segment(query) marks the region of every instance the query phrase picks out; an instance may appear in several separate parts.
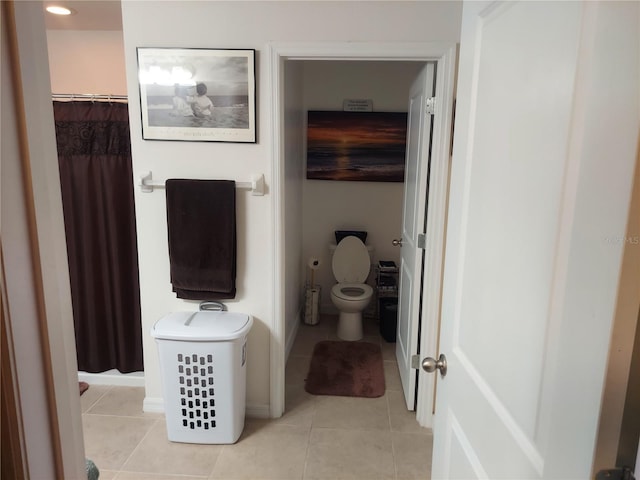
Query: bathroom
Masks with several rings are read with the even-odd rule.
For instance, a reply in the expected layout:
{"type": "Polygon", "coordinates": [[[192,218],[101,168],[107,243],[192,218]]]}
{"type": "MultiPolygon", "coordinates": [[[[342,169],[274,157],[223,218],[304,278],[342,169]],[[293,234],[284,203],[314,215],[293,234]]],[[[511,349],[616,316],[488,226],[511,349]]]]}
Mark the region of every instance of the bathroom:
{"type": "MultiPolygon", "coordinates": [[[[246,282],[243,286],[248,294],[245,300],[232,305],[234,309],[255,312],[260,327],[253,338],[253,351],[258,359],[266,360],[269,356],[269,343],[267,339],[273,330],[282,339],[282,332],[278,331],[279,316],[275,315],[280,311],[273,309],[271,292],[279,296],[284,293],[280,284],[273,285],[270,281],[274,279],[273,270],[281,267],[280,262],[268,261],[276,250],[285,249],[286,245],[274,245],[269,227],[272,217],[281,215],[282,211],[268,205],[268,199],[258,199],[251,206],[246,216],[242,220],[241,230],[244,229],[246,241],[241,247],[244,254],[243,265],[246,282]],[[262,255],[252,255],[248,253],[257,251],[262,255]],[[256,292],[260,292],[260,298],[256,292]]],[[[261,141],[265,140],[266,147],[261,145],[247,146],[238,153],[238,146],[219,145],[212,148],[202,148],[196,145],[186,146],[170,146],[149,142],[140,142],[140,130],[131,133],[143,158],[140,166],[154,169],[163,168],[160,178],[175,174],[205,175],[213,171],[218,174],[244,180],[251,172],[269,170],[269,162],[265,162],[264,158],[270,158],[269,147],[278,148],[270,144],[268,128],[269,121],[267,103],[268,92],[264,86],[261,96],[262,115],[260,124],[265,126],[267,131],[261,141]],[[190,156],[196,157],[191,168],[183,166],[179,169],[171,169],[179,150],[188,150],[190,156]],[[215,161],[217,167],[209,171],[206,167],[206,162],[202,161],[207,150],[215,150],[217,159],[206,158],[208,162],[215,161]],[[242,161],[242,168],[236,166],[238,159],[242,161]]],[[[164,235],[160,219],[163,210],[157,196],[146,199],[141,198],[142,194],[135,192],[143,214],[146,229],[160,227],[152,234],[143,235],[145,250],[149,246],[149,254],[146,259],[146,263],[141,270],[146,272],[144,286],[151,285],[143,294],[144,310],[146,315],[145,330],[158,314],[179,306],[178,302],[172,303],[167,297],[160,294],[168,286],[160,281],[154,282],[153,276],[160,278],[166,277],[165,260],[159,249],[154,250],[153,246],[154,238],[164,235]],[[150,302],[156,301],[156,296],[161,297],[156,309],[150,302]]],[[[254,407],[254,413],[265,413],[264,406],[269,404],[267,399],[269,395],[266,387],[269,382],[265,374],[267,370],[266,361],[260,364],[254,363],[255,373],[250,375],[251,388],[248,397],[254,407]]],[[[133,45],[155,43],[172,38],[171,32],[162,32],[162,39],[146,32],[143,36],[132,33],[127,41],[128,47],[127,71],[131,72],[135,62],[131,53],[133,45]]],[[[333,22],[317,22],[325,28],[329,25],[326,36],[310,28],[310,38],[335,38],[345,41],[345,35],[340,33],[340,28],[345,26],[338,16],[332,15],[333,22]]],[[[410,15],[402,18],[410,25],[404,29],[408,32],[422,31],[431,31],[428,27],[412,24],[410,15]]],[[[139,13],[133,5],[128,18],[132,25],[143,25],[139,13]]],[[[282,193],[281,179],[270,176],[267,171],[267,185],[275,185],[274,191],[282,193]]],[[[381,37],[365,29],[362,33],[354,35],[360,40],[369,41],[381,37]]],[[[385,16],[380,14],[372,29],[382,33],[389,30],[382,28],[384,23],[380,19],[385,16]]],[[[256,38],[249,32],[243,31],[246,35],[245,41],[263,44],[264,39],[256,38]]],[[[223,36],[230,33],[228,28],[237,28],[237,24],[221,29],[218,33],[223,36]]],[[[282,37],[296,39],[304,35],[300,33],[289,34],[284,33],[282,37]]],[[[129,92],[136,83],[130,73],[128,78],[129,92]]],[[[302,261],[296,261],[294,267],[300,271],[300,279],[302,279],[302,261]]],[[[147,348],[149,360],[153,358],[153,348],[151,343],[147,348]]],[[[151,393],[158,393],[152,380],[148,386],[151,393]]],[[[418,40],[427,41],[436,39],[417,35],[418,40]]],[[[185,30],[179,24],[176,29],[176,36],[185,30]]],[[[263,79],[268,76],[268,68],[263,68],[263,79]]],[[[429,19],[428,14],[420,17],[421,22],[429,19]]],[[[407,33],[403,39],[413,40],[411,34],[407,33]]],[[[193,23],[189,23],[188,28],[195,31],[193,23]]],[[[299,292],[294,292],[291,296],[299,297],[299,292]]],[[[274,303],[279,303],[283,300],[278,297],[274,303]]],[[[294,189],[298,187],[298,181],[294,181],[294,189]]],[[[303,260],[305,256],[300,253],[299,259],[303,260]]],[[[101,91],[101,89],[91,88],[91,91],[101,91]]],[[[257,11],[257,17],[262,18],[259,14],[264,12],[257,11]]],[[[451,41],[455,41],[455,35],[451,35],[451,41]]],[[[298,32],[294,23],[291,27],[298,32]]],[[[246,199],[245,206],[252,200],[246,199]]],[[[160,15],[160,21],[167,16],[160,15]]],[[[433,36],[443,35],[441,31],[433,36]]],[[[273,38],[281,38],[278,34],[273,38]]],[[[294,240],[300,236],[292,236],[294,240]]],[[[148,372],[158,376],[156,372],[148,372]]],[[[301,22],[307,28],[307,23],[301,22]]],[[[381,33],[383,39],[388,39],[381,33]]],[[[296,289],[300,282],[296,282],[296,289]]],[[[294,180],[298,178],[294,174],[294,180]]],[[[296,301],[296,306],[300,304],[296,301]]],[[[273,414],[278,415],[277,411],[273,414]]]]}
{"type": "MultiPolygon", "coordinates": [[[[392,240],[401,236],[402,207],[404,186],[403,182],[375,182],[308,180],[302,171],[301,244],[304,274],[303,280],[310,281],[306,260],[312,257],[320,261],[319,269],[314,272],[314,282],[321,287],[320,312],[336,314],[337,310],[330,298],[331,287],[336,283],[331,267],[332,252],[329,248],[330,244],[335,244],[334,230],[361,230],[367,232],[367,241],[372,265],[367,283],[375,287],[375,266],[379,260],[392,260],[399,266],[400,248],[392,245],[392,240]]],[[[423,65],[419,62],[331,61],[320,61],[311,60],[301,62],[289,61],[286,68],[302,68],[303,112],[317,110],[341,111],[344,99],[371,99],[375,112],[406,112],[410,87],[423,65]]],[[[376,314],[375,295],[365,312],[365,318],[376,314]]],[[[285,132],[286,137],[292,133],[285,132]]],[[[286,222],[293,221],[287,217],[286,222]]]]}
{"type": "MultiPolygon", "coordinates": [[[[286,307],[286,353],[291,348],[295,334],[294,324],[300,320],[306,260],[310,256],[321,258],[321,266],[315,282],[322,286],[321,312],[336,313],[327,292],[334,280],[330,268],[329,244],[336,229],[351,228],[366,230],[373,248],[372,262],[382,259],[398,260],[398,249],[390,244],[400,234],[403,183],[310,181],[304,179],[304,158],[290,159],[287,153],[284,178],[298,178],[292,188],[297,189],[302,200],[300,206],[287,205],[286,222],[299,227],[287,230],[286,244],[287,282],[286,307]]],[[[294,105],[300,118],[307,109],[330,110],[341,109],[343,100],[349,98],[372,99],[374,111],[406,111],[408,88],[422,65],[416,62],[361,62],[293,61],[286,66],[298,80],[296,86],[301,104],[294,105]]],[[[123,57],[124,41],[121,31],[114,29],[80,31],[48,30],[52,91],[56,93],[88,92],[122,94],[128,91],[124,68],[136,60],[123,57]],[[79,70],[80,65],[92,68],[79,70]]],[[[144,142],[144,155],[136,155],[136,142],[133,143],[134,175],[144,170],[152,170],[157,178],[169,178],[171,174],[216,177],[220,175],[246,182],[250,173],[265,173],[269,185],[268,172],[260,159],[263,153],[268,121],[259,121],[258,143],[254,145],[217,144],[216,160],[207,157],[211,145],[201,143],[185,145],[181,142],[144,142]],[[192,162],[178,166],[165,155],[154,156],[166,148],[179,158],[186,147],[195,158],[192,162]],[[216,161],[215,174],[207,174],[216,161]],[[234,161],[221,161],[226,155],[234,161]]],[[[140,257],[143,331],[166,312],[185,308],[184,303],[170,295],[160,303],[156,292],[168,290],[165,247],[154,239],[165,231],[164,195],[158,192],[149,194],[135,189],[139,245],[145,245],[140,257]]],[[[243,297],[243,291],[261,291],[264,284],[272,283],[270,263],[260,253],[265,247],[263,234],[247,235],[247,231],[268,233],[272,227],[268,223],[269,196],[238,195],[238,228],[239,248],[247,253],[238,263],[239,299],[243,297]]],[[[250,311],[258,319],[249,338],[249,348],[255,358],[267,358],[270,346],[267,320],[272,314],[269,302],[253,298],[229,302],[229,309],[250,311]]],[[[251,416],[269,417],[269,384],[268,361],[253,365],[249,361],[247,411],[251,416]]],[[[146,398],[144,410],[157,411],[162,408],[156,350],[152,340],[146,334],[144,340],[146,398]]],[[[304,129],[298,124],[287,135],[286,144],[294,144],[299,155],[304,152],[304,129]]],[[[139,125],[132,125],[132,138],[140,137],[139,125]]],[[[142,40],[131,39],[132,44],[145,44],[142,40]]],[[[139,105],[130,105],[130,109],[137,111],[139,105]]]]}

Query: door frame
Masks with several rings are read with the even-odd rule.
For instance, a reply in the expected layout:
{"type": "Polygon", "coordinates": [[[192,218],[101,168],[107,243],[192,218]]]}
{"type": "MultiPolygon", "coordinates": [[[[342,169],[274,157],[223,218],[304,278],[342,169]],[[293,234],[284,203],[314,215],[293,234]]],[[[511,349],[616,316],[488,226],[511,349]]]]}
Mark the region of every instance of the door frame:
{"type": "MultiPolygon", "coordinates": [[[[448,42],[444,43],[366,43],[332,42],[328,43],[273,43],[268,46],[271,92],[272,156],[271,183],[273,219],[273,240],[272,265],[274,292],[272,317],[274,321],[270,344],[270,417],[277,418],[283,414],[285,403],[285,287],[284,283],[285,255],[284,247],[285,231],[284,188],[284,69],[286,60],[410,61],[436,62],[436,110],[433,120],[431,183],[429,189],[426,245],[431,246],[423,270],[423,299],[421,312],[422,332],[419,347],[421,354],[435,355],[437,351],[444,250],[444,245],[453,117],[453,105],[457,52],[457,44],[448,42]]],[[[420,368],[418,382],[418,395],[421,400],[417,403],[416,418],[422,427],[431,427],[435,388],[435,376],[426,374],[420,368]]]]}
{"type": "Polygon", "coordinates": [[[18,425],[7,433],[16,436],[16,448],[24,447],[25,468],[32,477],[82,478],[86,473],[73,320],[54,125],[44,12],[40,2],[2,2],[3,54],[7,54],[2,61],[13,81],[7,83],[2,96],[8,111],[15,110],[5,129],[2,164],[13,188],[4,190],[1,197],[11,206],[2,221],[10,224],[15,235],[6,235],[0,240],[3,321],[11,363],[2,367],[14,388],[7,394],[15,396],[18,425]]]}

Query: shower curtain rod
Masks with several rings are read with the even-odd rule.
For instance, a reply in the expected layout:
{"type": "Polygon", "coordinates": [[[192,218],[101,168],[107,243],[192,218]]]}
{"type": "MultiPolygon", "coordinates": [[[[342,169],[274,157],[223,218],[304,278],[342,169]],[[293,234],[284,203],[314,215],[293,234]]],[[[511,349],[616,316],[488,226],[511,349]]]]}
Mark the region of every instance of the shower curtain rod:
{"type": "Polygon", "coordinates": [[[55,100],[59,99],[76,100],[105,101],[128,101],[128,96],[124,95],[98,94],[58,94],[52,93],[52,99],[55,100]]]}

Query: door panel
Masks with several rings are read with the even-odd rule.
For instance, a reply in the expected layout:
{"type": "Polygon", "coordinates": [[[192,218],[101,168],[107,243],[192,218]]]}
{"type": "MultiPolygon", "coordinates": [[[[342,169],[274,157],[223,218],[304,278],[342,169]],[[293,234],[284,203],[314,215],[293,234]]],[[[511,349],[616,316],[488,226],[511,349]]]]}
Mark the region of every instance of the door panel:
{"type": "Polygon", "coordinates": [[[469,123],[469,167],[473,173],[466,195],[466,240],[463,249],[464,260],[460,278],[462,293],[455,345],[473,368],[472,376],[491,390],[529,437],[534,434],[538,397],[542,372],[547,323],[539,320],[547,317],[551,299],[556,244],[562,210],[562,185],[566,162],[566,147],[572,103],[572,91],[576,70],[580,12],[580,6],[577,2],[555,9],[552,22],[544,9],[535,3],[508,4],[494,10],[483,18],[477,53],[482,60],[473,82],[477,88],[476,107],[469,123]],[[514,34],[518,29],[531,33],[518,35],[514,42],[514,34]]]}
{"type": "Polygon", "coordinates": [[[411,368],[411,356],[417,354],[421,280],[422,274],[422,250],[417,248],[417,235],[424,232],[427,195],[430,132],[431,128],[431,115],[426,114],[426,99],[432,95],[434,83],[434,64],[427,64],[411,86],[408,115],[408,131],[405,176],[400,274],[397,337],[396,346],[396,355],[406,402],[408,410],[415,410],[416,382],[416,370],[411,368]]]}
{"type": "Polygon", "coordinates": [[[440,350],[448,357],[448,374],[437,382],[433,478],[589,478],[594,437],[619,272],[621,249],[605,240],[613,232],[624,232],[638,131],[638,4],[583,2],[471,2],[464,5],[458,91],[458,107],[452,169],[440,350]]]}

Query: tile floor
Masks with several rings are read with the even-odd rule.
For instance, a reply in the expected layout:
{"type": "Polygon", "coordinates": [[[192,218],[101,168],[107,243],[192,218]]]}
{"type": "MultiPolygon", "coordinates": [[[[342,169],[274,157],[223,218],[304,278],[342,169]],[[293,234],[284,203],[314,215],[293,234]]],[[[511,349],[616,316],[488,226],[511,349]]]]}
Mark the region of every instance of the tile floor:
{"type": "Polygon", "coordinates": [[[94,385],[81,397],[86,455],[93,460],[101,471],[100,479],[181,480],[197,479],[246,480],[336,480],[340,479],[361,480],[383,479],[395,480],[428,479],[430,475],[432,440],[431,431],[421,428],[415,420],[415,413],[406,411],[394,351],[395,345],[384,341],[378,334],[375,320],[365,320],[365,341],[381,344],[384,358],[386,389],[385,395],[375,399],[310,395],[304,391],[304,381],[314,344],[320,340],[335,339],[337,317],[324,316],[317,326],[301,325],[286,367],[286,412],[280,419],[272,420],[247,419],[242,436],[235,445],[200,445],[172,443],[167,440],[164,415],[142,413],[144,389],[133,387],[114,387],[94,385]]]}

